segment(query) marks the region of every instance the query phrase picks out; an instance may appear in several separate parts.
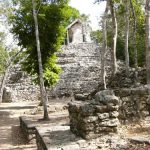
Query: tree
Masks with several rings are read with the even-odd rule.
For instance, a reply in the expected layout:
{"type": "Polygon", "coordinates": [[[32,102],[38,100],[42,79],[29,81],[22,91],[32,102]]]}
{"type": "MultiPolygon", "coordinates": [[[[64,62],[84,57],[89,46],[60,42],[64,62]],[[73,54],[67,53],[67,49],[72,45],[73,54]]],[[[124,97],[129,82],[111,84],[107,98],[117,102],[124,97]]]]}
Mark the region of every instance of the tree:
{"type": "Polygon", "coordinates": [[[4,70],[5,72],[6,63],[8,55],[7,51],[5,49],[4,43],[3,43],[5,38],[5,34],[2,32],[0,32],[0,55],[1,53],[0,58],[0,75],[3,74],[4,70]]]}
{"type": "Polygon", "coordinates": [[[134,7],[133,2],[134,1],[130,0],[131,10],[132,10],[133,24],[133,40],[134,54],[135,58],[134,61],[134,65],[136,69],[138,66],[138,53],[136,41],[137,37],[136,39],[137,26],[136,17],[136,13],[134,7]]]}
{"type": "Polygon", "coordinates": [[[129,75],[129,51],[128,50],[129,44],[128,39],[129,41],[129,1],[128,0],[124,0],[125,10],[126,8],[125,13],[126,11],[125,16],[125,58],[126,70],[126,74],[129,75]]]}
{"type": "Polygon", "coordinates": [[[112,20],[113,30],[113,40],[111,50],[112,65],[112,71],[113,77],[115,75],[117,71],[116,52],[117,39],[118,31],[118,26],[117,21],[116,14],[114,6],[114,0],[110,0],[109,3],[109,5],[111,13],[112,20]]]}
{"type": "Polygon", "coordinates": [[[146,0],[145,11],[145,22],[146,20],[145,26],[146,24],[145,28],[146,36],[146,63],[147,77],[147,83],[149,86],[150,82],[150,1],[148,0],[146,0]]]}
{"type": "MultiPolygon", "coordinates": [[[[59,51],[60,47],[64,40],[65,34],[65,28],[72,19],[78,16],[77,12],[65,3],[66,2],[65,0],[61,0],[58,4],[52,3],[53,4],[47,3],[41,3],[38,15],[39,33],[40,33],[39,37],[41,44],[41,52],[44,75],[44,83],[46,87],[50,87],[57,83],[57,82],[59,78],[60,68],[56,63],[56,52],[59,51]]],[[[27,71],[30,75],[34,75],[36,77],[35,78],[34,82],[38,84],[39,84],[38,75],[39,74],[38,70],[38,66],[36,44],[34,37],[35,33],[34,32],[34,22],[32,18],[31,7],[31,1],[27,0],[28,1],[19,1],[20,5],[19,9],[15,11],[15,15],[11,18],[12,25],[13,23],[12,33],[18,38],[19,42],[18,44],[27,49],[24,53],[24,58],[26,55],[26,60],[22,63],[23,67],[23,70],[27,71]],[[29,36],[24,36],[27,35],[29,36]]]]}
{"type": "MultiPolygon", "coordinates": [[[[116,15],[115,4],[115,0],[106,0],[109,6],[110,12],[111,12],[112,26],[112,36],[111,40],[112,40],[111,44],[112,42],[111,47],[111,51],[112,67],[112,75],[114,76],[116,74],[117,70],[117,66],[116,51],[117,39],[118,31],[118,27],[116,15]]],[[[97,0],[94,2],[100,2],[105,0],[97,0]]]]}
{"type": "Polygon", "coordinates": [[[40,88],[42,101],[43,105],[44,112],[44,116],[43,118],[44,120],[48,120],[49,119],[47,107],[47,102],[48,100],[44,84],[43,75],[43,69],[41,56],[40,45],[39,34],[38,25],[37,14],[37,10],[34,8],[36,8],[36,4],[34,0],[32,0],[33,10],[33,14],[35,25],[35,32],[36,40],[37,50],[38,58],[39,72],[40,88]]]}
{"type": "Polygon", "coordinates": [[[101,54],[101,68],[102,80],[103,88],[106,89],[106,80],[105,79],[106,75],[105,64],[106,58],[107,44],[107,22],[108,8],[108,3],[107,1],[106,7],[103,18],[102,22],[103,34],[103,44],[101,54]]]}
{"type": "Polygon", "coordinates": [[[91,39],[96,43],[100,44],[102,42],[103,38],[103,32],[100,30],[95,30],[97,31],[92,31],[91,34],[91,39]]]}
{"type": "MultiPolygon", "coordinates": [[[[145,41],[144,21],[144,15],[141,4],[136,0],[132,0],[132,3],[134,8],[136,20],[136,34],[135,31],[135,22],[133,14],[133,11],[131,7],[131,3],[128,2],[130,7],[129,8],[130,13],[129,14],[129,32],[128,47],[130,64],[129,64],[131,67],[136,66],[135,63],[136,60],[137,62],[137,66],[141,66],[145,65],[145,54],[143,50],[145,47],[144,41],[145,41]],[[137,60],[136,58],[137,56],[137,60]]],[[[125,34],[124,30],[121,30],[125,27],[126,21],[125,22],[126,5],[120,1],[116,1],[115,5],[116,10],[116,14],[118,26],[118,32],[116,50],[117,59],[120,59],[125,61],[125,34]]],[[[112,45],[113,32],[112,25],[113,27],[111,20],[108,18],[109,25],[107,30],[108,34],[108,46],[111,47],[112,45]]]]}
{"type": "MultiPolygon", "coordinates": [[[[57,59],[56,54],[60,49],[65,37],[67,24],[79,16],[79,12],[68,5],[68,0],[60,0],[56,1],[42,2],[39,0],[32,2],[36,2],[35,8],[36,12],[34,10],[34,20],[32,14],[32,4],[30,0],[14,0],[14,5],[19,5],[19,9],[16,9],[13,16],[11,18],[11,22],[13,26],[12,28],[12,32],[18,39],[18,45],[26,49],[22,55],[25,58],[22,64],[22,68],[29,74],[34,76],[34,81],[37,85],[41,83],[41,86],[50,87],[54,86],[57,83],[61,69],[56,63],[57,59]],[[40,60],[37,52],[37,47],[41,52],[41,59],[40,72],[38,63],[39,65],[40,60]],[[37,38],[35,41],[35,32],[38,37],[38,32],[39,30],[39,39],[37,38]],[[44,83],[42,83],[41,78],[43,75],[44,83]],[[43,66],[43,74],[42,76],[41,69],[43,66]],[[35,19],[37,15],[37,20],[35,19]],[[38,27],[37,25],[38,22],[38,27]],[[36,26],[36,31],[35,29],[36,26]],[[40,45],[39,43],[40,40],[40,45]]],[[[44,96],[46,92],[41,90],[44,96]]],[[[44,115],[45,119],[49,117],[44,115]]],[[[46,106],[44,103],[44,110],[46,106]]],[[[46,100],[46,96],[45,97],[46,100]]]]}

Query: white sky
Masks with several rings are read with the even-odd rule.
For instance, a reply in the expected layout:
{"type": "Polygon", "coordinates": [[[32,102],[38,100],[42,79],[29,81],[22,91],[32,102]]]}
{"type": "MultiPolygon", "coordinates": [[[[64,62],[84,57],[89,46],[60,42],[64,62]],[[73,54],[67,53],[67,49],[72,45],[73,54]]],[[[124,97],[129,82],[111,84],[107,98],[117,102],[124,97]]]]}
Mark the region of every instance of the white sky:
{"type": "Polygon", "coordinates": [[[70,3],[71,6],[74,7],[79,10],[81,14],[83,13],[90,16],[89,19],[90,17],[92,29],[95,30],[99,29],[98,24],[100,16],[101,15],[102,15],[104,11],[106,6],[106,2],[102,2],[98,4],[94,4],[94,1],[96,0],[71,0],[70,3]]]}
{"type": "MultiPolygon", "coordinates": [[[[89,15],[89,17],[91,21],[91,26],[93,30],[95,30],[99,29],[98,23],[100,19],[100,15],[102,15],[105,9],[106,3],[104,2],[102,2],[98,4],[94,4],[94,1],[96,0],[70,0],[70,5],[75,8],[79,10],[81,14],[85,13],[83,14],[89,15]]],[[[9,45],[12,41],[13,38],[11,34],[8,34],[7,38],[6,45],[9,45]]],[[[1,25],[0,29],[1,27],[0,31],[4,30],[1,25]]]]}

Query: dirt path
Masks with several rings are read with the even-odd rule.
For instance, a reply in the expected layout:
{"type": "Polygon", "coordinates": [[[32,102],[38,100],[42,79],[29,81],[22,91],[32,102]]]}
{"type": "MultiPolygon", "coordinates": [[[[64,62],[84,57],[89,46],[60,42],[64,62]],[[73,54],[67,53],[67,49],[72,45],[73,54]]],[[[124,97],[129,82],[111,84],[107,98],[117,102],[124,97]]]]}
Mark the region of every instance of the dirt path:
{"type": "Polygon", "coordinates": [[[26,140],[25,140],[23,135],[21,134],[19,126],[19,116],[23,115],[24,113],[25,112],[32,109],[36,106],[36,103],[1,103],[0,106],[0,150],[36,150],[36,146],[35,143],[33,143],[27,144],[26,140]]]}

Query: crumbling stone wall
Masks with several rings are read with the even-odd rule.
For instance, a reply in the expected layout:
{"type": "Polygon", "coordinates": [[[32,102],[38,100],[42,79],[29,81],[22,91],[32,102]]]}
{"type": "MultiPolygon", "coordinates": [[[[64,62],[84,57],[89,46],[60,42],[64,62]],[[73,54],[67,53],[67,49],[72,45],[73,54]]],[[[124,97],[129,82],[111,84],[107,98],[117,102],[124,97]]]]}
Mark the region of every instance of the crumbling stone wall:
{"type": "Polygon", "coordinates": [[[13,66],[9,72],[3,95],[3,102],[8,102],[25,101],[37,101],[39,97],[39,87],[33,84],[31,80],[31,77],[24,73],[21,69],[20,65],[15,65],[14,68],[13,66]]]}
{"type": "MultiPolygon", "coordinates": [[[[99,46],[93,43],[81,43],[79,44],[70,44],[66,46],[62,46],[62,50],[58,55],[58,63],[62,68],[62,74],[60,75],[60,79],[59,81],[54,88],[50,89],[48,89],[48,95],[51,96],[57,97],[68,96],[79,94],[83,94],[87,95],[96,89],[101,79],[101,50],[99,46]]],[[[12,97],[13,101],[26,100],[37,100],[39,96],[39,90],[38,86],[34,85],[31,80],[31,77],[26,75],[21,69],[19,65],[15,65],[10,72],[6,86],[7,87],[12,91],[12,97]]],[[[107,54],[107,60],[106,62],[107,68],[105,69],[110,70],[110,59],[109,50],[107,54]]]]}
{"type": "Polygon", "coordinates": [[[73,102],[69,103],[69,109],[68,107],[70,119],[70,130],[74,133],[86,139],[89,139],[98,137],[107,133],[113,132],[117,132],[117,126],[119,125],[118,114],[118,109],[119,99],[114,95],[113,91],[109,90],[105,90],[97,93],[94,100],[87,102],[82,102],[76,101],[78,102],[73,102]]]}
{"type": "MultiPolygon", "coordinates": [[[[59,59],[58,62],[61,66],[63,70],[58,83],[53,89],[52,92],[51,90],[52,95],[61,96],[68,96],[72,94],[72,93],[77,94],[89,93],[95,89],[98,85],[101,79],[101,54],[100,49],[96,44],[92,43],[82,43],[80,44],[71,44],[67,46],[63,46],[62,48],[62,52],[58,54],[59,59]]],[[[111,69],[110,68],[110,57],[108,54],[107,59],[107,70],[111,69]]]]}
{"type": "Polygon", "coordinates": [[[119,117],[120,121],[136,121],[140,119],[144,118],[150,115],[150,87],[146,86],[139,86],[141,87],[129,88],[124,88],[117,90],[115,90],[116,95],[120,97],[119,117]]]}

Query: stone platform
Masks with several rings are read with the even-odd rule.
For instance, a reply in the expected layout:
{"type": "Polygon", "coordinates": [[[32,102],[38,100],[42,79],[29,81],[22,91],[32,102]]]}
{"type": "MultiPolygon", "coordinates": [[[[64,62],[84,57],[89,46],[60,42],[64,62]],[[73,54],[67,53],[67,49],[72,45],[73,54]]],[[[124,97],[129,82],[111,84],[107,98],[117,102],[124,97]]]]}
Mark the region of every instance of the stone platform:
{"type": "Polygon", "coordinates": [[[97,149],[96,145],[90,145],[84,140],[76,136],[70,131],[70,127],[68,126],[51,126],[47,127],[44,128],[42,127],[37,127],[36,130],[36,139],[38,150],[82,150],[93,150],[97,149]]]}
{"type": "Polygon", "coordinates": [[[41,121],[40,118],[41,120],[43,116],[39,115],[33,116],[34,115],[30,116],[27,117],[23,116],[22,116],[18,119],[20,119],[20,127],[25,136],[29,141],[35,138],[36,128],[36,127],[40,127],[40,126],[44,127],[52,125],[64,125],[69,124],[68,112],[64,111],[64,115],[61,111],[62,114],[56,114],[50,115],[50,120],[48,121],[41,121]]]}

